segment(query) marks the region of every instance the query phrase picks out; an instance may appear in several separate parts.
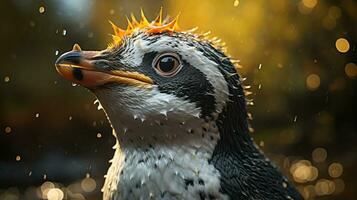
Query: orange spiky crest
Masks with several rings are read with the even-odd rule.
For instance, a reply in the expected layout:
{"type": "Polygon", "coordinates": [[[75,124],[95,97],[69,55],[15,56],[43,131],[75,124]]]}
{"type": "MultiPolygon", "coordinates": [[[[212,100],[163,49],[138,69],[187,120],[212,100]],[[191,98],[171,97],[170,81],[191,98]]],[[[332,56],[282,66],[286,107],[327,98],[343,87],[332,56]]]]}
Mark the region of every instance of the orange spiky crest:
{"type": "Polygon", "coordinates": [[[109,21],[113,29],[114,33],[113,37],[113,41],[109,46],[108,48],[112,48],[121,44],[123,40],[124,37],[129,36],[135,32],[141,30],[146,32],[150,34],[160,33],[167,32],[181,32],[181,31],[178,25],[178,16],[171,21],[167,23],[163,23],[162,18],[162,7],[157,17],[151,22],[148,21],[142,9],[141,10],[141,17],[140,21],[137,20],[133,14],[131,14],[131,21],[127,16],[127,22],[128,24],[126,29],[125,30],[120,28],[113,23],[114,22],[109,21]]]}
{"type": "MultiPolygon", "coordinates": [[[[208,43],[212,45],[216,48],[221,50],[222,52],[226,52],[225,43],[221,42],[221,40],[216,37],[211,37],[209,36],[211,32],[209,31],[205,33],[194,33],[197,31],[197,27],[190,30],[182,31],[178,24],[178,20],[180,12],[176,17],[170,21],[163,20],[162,13],[162,6],[157,16],[153,21],[149,22],[146,17],[144,13],[143,9],[141,9],[141,19],[138,21],[132,13],[130,16],[130,20],[127,16],[127,24],[128,24],[126,29],[122,29],[115,25],[113,22],[109,21],[114,31],[113,37],[113,41],[108,46],[109,49],[119,46],[122,44],[124,38],[131,35],[135,32],[141,31],[150,34],[154,34],[166,32],[172,33],[177,32],[184,33],[190,35],[197,40],[208,43]]],[[[234,64],[239,68],[239,64],[234,64]]]]}
{"type": "Polygon", "coordinates": [[[162,8],[161,6],[159,13],[157,17],[155,18],[154,23],[156,26],[161,26],[162,24],[162,8]]]}

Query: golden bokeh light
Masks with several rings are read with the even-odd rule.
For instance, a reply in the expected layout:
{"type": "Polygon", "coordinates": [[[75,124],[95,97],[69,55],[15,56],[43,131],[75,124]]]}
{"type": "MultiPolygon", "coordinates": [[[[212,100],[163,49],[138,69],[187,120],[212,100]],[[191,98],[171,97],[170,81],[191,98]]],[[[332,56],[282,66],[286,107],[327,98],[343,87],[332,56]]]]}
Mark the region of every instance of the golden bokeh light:
{"type": "Polygon", "coordinates": [[[307,7],[302,3],[304,2],[299,2],[298,7],[299,12],[302,14],[307,15],[305,14],[310,14],[312,10],[312,9],[307,7]]]}
{"type": "Polygon", "coordinates": [[[333,181],[335,184],[335,193],[338,193],[336,194],[343,192],[345,188],[345,184],[344,180],[340,179],[334,179],[333,181]]]}
{"type": "Polygon", "coordinates": [[[340,8],[336,6],[331,6],[328,11],[328,16],[331,18],[337,19],[340,18],[342,13],[340,8]]]}
{"type": "Polygon", "coordinates": [[[302,0],[303,5],[308,8],[312,9],[313,8],[317,5],[318,1],[319,0],[302,0]]]}
{"type": "Polygon", "coordinates": [[[318,176],[318,171],[316,167],[312,166],[310,161],[306,160],[301,160],[295,163],[290,167],[290,171],[295,181],[299,183],[304,183],[306,182],[315,180],[318,176]]]}
{"type": "Polygon", "coordinates": [[[329,30],[331,30],[335,28],[337,23],[335,18],[332,18],[328,16],[327,16],[323,18],[322,23],[322,24],[324,27],[325,28],[329,30]]]}
{"type": "Polygon", "coordinates": [[[237,7],[239,4],[239,0],[235,0],[234,3],[234,7],[237,7]]]}
{"type": "Polygon", "coordinates": [[[347,65],[346,63],[345,70],[344,68],[346,75],[350,78],[356,78],[357,76],[357,65],[354,63],[348,63],[347,65]]]}
{"type": "Polygon", "coordinates": [[[73,183],[72,183],[66,187],[66,192],[71,193],[79,193],[83,192],[83,190],[81,186],[81,181],[83,180],[78,181],[80,182],[77,181],[73,183]]]}
{"type": "Polygon", "coordinates": [[[348,52],[350,48],[350,45],[347,39],[344,38],[340,38],[336,40],[335,44],[336,48],[339,52],[344,53],[348,52]]]}
{"type": "Polygon", "coordinates": [[[50,200],[62,200],[64,198],[64,194],[62,190],[58,188],[51,188],[47,193],[47,199],[50,200]]]}
{"type": "Polygon", "coordinates": [[[310,74],[306,79],[306,85],[309,90],[313,91],[319,88],[320,84],[320,77],[316,74],[310,74]]]}
{"type": "Polygon", "coordinates": [[[343,166],[339,163],[332,163],[328,168],[328,172],[331,177],[336,178],[340,177],[342,175],[343,171],[343,166]]]}
{"type": "Polygon", "coordinates": [[[6,134],[7,134],[11,133],[12,129],[10,126],[6,126],[4,130],[6,134]]]}
{"type": "Polygon", "coordinates": [[[40,187],[40,192],[41,198],[46,199],[47,197],[47,195],[50,190],[51,189],[55,188],[55,187],[54,183],[50,182],[51,181],[47,181],[43,183],[40,187]]]}
{"type": "Polygon", "coordinates": [[[19,155],[17,155],[15,159],[16,161],[20,161],[21,160],[21,156],[19,155]]]}
{"type": "Polygon", "coordinates": [[[102,136],[102,134],[101,133],[97,133],[96,137],[99,138],[103,137],[102,136]]]}
{"type": "Polygon", "coordinates": [[[43,183],[40,187],[40,188],[42,192],[47,189],[50,188],[54,188],[55,187],[54,183],[50,182],[51,181],[47,181],[43,183]]]}
{"type": "Polygon", "coordinates": [[[329,89],[332,91],[342,90],[344,89],[346,84],[346,80],[344,78],[340,77],[336,78],[335,81],[334,79],[332,83],[330,83],[329,89]]]}
{"type": "Polygon", "coordinates": [[[84,178],[81,182],[81,187],[83,191],[87,192],[91,192],[95,190],[96,186],[96,181],[93,179],[89,177],[84,178]]]}
{"type": "Polygon", "coordinates": [[[315,186],[315,191],[317,195],[321,196],[328,195],[332,194],[335,190],[335,183],[332,181],[325,179],[322,179],[318,180],[315,186]]]}
{"type": "Polygon", "coordinates": [[[327,153],[326,149],[320,147],[315,149],[314,149],[312,153],[312,158],[314,162],[320,163],[325,161],[327,157],[327,153]]]}
{"type": "Polygon", "coordinates": [[[314,187],[314,185],[305,185],[307,186],[303,186],[301,191],[299,190],[303,196],[305,200],[306,199],[313,199],[316,195],[314,187]]]}

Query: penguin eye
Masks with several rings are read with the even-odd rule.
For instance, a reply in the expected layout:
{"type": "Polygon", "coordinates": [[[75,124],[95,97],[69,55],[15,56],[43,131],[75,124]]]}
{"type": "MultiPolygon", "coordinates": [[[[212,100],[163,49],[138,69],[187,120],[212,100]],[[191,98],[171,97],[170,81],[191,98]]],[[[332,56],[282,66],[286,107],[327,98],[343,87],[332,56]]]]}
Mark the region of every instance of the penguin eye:
{"type": "Polygon", "coordinates": [[[157,73],[162,76],[169,77],[176,75],[182,67],[181,68],[181,63],[178,55],[173,53],[163,53],[155,58],[153,64],[153,66],[157,73]]]}

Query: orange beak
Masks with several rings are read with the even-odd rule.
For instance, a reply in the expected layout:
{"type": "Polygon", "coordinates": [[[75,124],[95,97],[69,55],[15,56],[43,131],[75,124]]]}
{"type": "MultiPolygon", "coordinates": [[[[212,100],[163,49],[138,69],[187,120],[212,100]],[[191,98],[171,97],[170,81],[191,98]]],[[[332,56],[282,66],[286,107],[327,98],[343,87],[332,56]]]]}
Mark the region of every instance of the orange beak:
{"type": "Polygon", "coordinates": [[[121,70],[121,69],[109,71],[101,68],[95,64],[98,60],[100,56],[101,52],[97,51],[82,51],[78,44],[75,44],[72,51],[62,54],[57,60],[55,64],[57,70],[60,75],[69,80],[77,84],[90,88],[103,85],[109,83],[115,83],[138,86],[147,88],[152,86],[153,80],[149,77],[143,74],[137,72],[121,70]]]}

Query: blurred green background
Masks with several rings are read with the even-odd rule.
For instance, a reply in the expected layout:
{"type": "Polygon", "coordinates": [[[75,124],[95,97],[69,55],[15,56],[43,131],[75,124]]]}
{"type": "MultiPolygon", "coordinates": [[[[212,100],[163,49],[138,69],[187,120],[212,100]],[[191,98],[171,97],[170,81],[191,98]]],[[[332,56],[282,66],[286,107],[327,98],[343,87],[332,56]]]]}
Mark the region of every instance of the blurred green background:
{"type": "Polygon", "coordinates": [[[126,28],[125,16],[132,12],[138,17],[142,7],[148,18],[153,19],[162,5],[165,15],[175,16],[181,11],[180,26],[184,29],[199,27],[198,32],[211,31],[213,36],[217,36],[226,42],[229,54],[240,60],[243,67],[240,71],[246,79],[245,84],[252,86],[249,98],[255,100],[249,108],[253,118],[252,125],[255,130],[252,134],[256,142],[293,182],[306,199],[357,199],[357,193],[357,115],[356,103],[357,97],[357,2],[353,0],[332,1],[328,0],[210,0],[203,1],[145,0],[134,1],[130,0],[50,0],[46,1],[2,0],[0,4],[0,36],[1,40],[0,65],[0,200],[35,199],[101,199],[100,189],[113,152],[114,139],[104,113],[97,110],[93,102],[96,98],[84,89],[70,84],[56,73],[54,62],[61,53],[71,50],[73,43],[79,43],[84,50],[100,50],[106,48],[112,32],[108,19],[126,28]]]}

